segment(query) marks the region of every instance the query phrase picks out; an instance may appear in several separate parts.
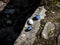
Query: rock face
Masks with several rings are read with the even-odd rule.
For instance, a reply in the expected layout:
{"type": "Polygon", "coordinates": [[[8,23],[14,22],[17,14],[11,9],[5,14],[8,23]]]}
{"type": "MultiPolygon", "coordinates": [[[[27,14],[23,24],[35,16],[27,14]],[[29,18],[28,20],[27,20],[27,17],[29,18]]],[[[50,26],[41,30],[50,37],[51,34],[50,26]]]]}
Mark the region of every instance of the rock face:
{"type": "Polygon", "coordinates": [[[44,28],[42,33],[42,37],[45,39],[49,39],[47,38],[52,37],[54,36],[53,32],[54,34],[55,25],[51,22],[47,22],[44,28]]]}
{"type": "Polygon", "coordinates": [[[60,34],[58,37],[58,45],[60,45],[60,34]]]}
{"type": "Polygon", "coordinates": [[[6,5],[7,4],[2,1],[0,1],[0,11],[3,10],[6,5]]]}
{"type": "Polygon", "coordinates": [[[2,11],[9,2],[11,0],[4,0],[0,1],[0,11],[2,11]]]}
{"type": "MultiPolygon", "coordinates": [[[[40,21],[41,19],[38,20],[34,20],[34,22],[33,25],[31,25],[33,28],[31,31],[25,31],[28,26],[31,26],[27,24],[27,21],[24,28],[23,29],[19,37],[17,39],[15,42],[14,45],[32,45],[34,43],[34,40],[36,39],[36,34],[38,31],[40,26],[40,21]]],[[[39,12],[40,14],[39,15],[42,13],[44,13],[45,14],[45,10],[44,10],[44,7],[41,7],[41,8],[37,8],[37,10],[34,12],[34,14],[27,20],[28,21],[29,19],[33,19],[35,17],[35,14],[39,12]],[[44,10],[44,12],[41,12],[42,10],[44,10]],[[40,13],[41,12],[41,13],[40,13]]],[[[42,15],[41,15],[42,16],[42,15]]]]}

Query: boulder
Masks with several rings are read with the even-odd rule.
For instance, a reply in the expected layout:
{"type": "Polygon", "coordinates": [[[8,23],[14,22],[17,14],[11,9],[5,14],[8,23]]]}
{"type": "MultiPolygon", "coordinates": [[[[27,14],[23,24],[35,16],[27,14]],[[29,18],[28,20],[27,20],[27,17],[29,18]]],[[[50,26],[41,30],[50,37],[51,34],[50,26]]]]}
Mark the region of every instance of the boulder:
{"type": "Polygon", "coordinates": [[[42,32],[42,36],[44,39],[48,39],[49,37],[53,37],[54,36],[54,32],[55,26],[52,22],[47,22],[42,32]]]}

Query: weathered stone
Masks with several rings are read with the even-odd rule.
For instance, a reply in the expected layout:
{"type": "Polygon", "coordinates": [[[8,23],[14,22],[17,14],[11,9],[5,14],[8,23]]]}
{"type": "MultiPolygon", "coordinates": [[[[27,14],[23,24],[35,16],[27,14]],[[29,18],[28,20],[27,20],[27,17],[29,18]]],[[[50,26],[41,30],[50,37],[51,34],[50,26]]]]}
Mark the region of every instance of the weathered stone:
{"type": "Polygon", "coordinates": [[[58,45],[60,45],[60,34],[58,37],[58,45]]]}
{"type": "Polygon", "coordinates": [[[47,22],[44,28],[42,33],[42,37],[45,39],[49,39],[47,38],[52,37],[54,36],[54,32],[55,26],[52,22],[47,22]]]}
{"type": "Polygon", "coordinates": [[[58,45],[60,45],[60,34],[58,37],[58,45]]]}
{"type": "Polygon", "coordinates": [[[6,5],[7,4],[2,1],[0,1],[0,11],[3,10],[6,5]]]}
{"type": "MultiPolygon", "coordinates": [[[[34,22],[33,25],[31,25],[33,28],[31,31],[25,31],[27,27],[29,26],[26,21],[26,23],[20,35],[19,35],[18,39],[15,42],[18,41],[17,43],[14,43],[14,45],[32,45],[34,43],[34,41],[36,39],[36,33],[38,32],[40,26],[40,21],[42,18],[41,19],[37,20],[36,21],[34,20],[34,22]],[[19,41],[18,41],[19,40],[19,41]]],[[[36,13],[39,13],[39,15],[43,16],[43,17],[45,17],[45,10],[44,7],[38,8],[34,13],[27,21],[30,19],[33,19],[35,16],[36,13]],[[44,14],[44,16],[40,14],[43,13],[44,14]],[[42,10],[43,10],[43,11],[42,10]],[[42,12],[41,11],[42,11],[42,12]],[[41,13],[40,12],[41,12],[41,13]]]]}

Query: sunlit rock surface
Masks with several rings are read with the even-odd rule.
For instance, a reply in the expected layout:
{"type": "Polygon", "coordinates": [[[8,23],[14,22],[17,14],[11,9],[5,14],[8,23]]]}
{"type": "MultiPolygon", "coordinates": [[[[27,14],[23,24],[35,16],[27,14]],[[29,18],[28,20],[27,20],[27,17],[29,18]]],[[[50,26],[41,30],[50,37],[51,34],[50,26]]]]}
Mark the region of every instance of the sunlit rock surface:
{"type": "MultiPolygon", "coordinates": [[[[31,25],[33,28],[31,31],[25,31],[28,26],[29,26],[26,21],[26,23],[21,33],[15,42],[14,45],[32,45],[34,43],[34,40],[36,39],[36,34],[38,31],[40,26],[40,21],[42,18],[41,19],[34,21],[33,25],[31,25]]],[[[45,17],[45,10],[44,7],[38,8],[36,10],[34,13],[29,19],[33,19],[35,16],[36,13],[39,13],[39,15],[45,17]],[[44,14],[44,16],[42,15],[41,14],[43,13],[44,14]],[[42,10],[44,10],[42,11],[42,10]],[[42,11],[42,12],[41,11],[42,11]],[[44,11],[44,12],[43,11],[44,11]],[[41,13],[40,12],[41,12],[41,13]]],[[[28,20],[27,21],[28,21],[28,20]]]]}
{"type": "Polygon", "coordinates": [[[47,38],[52,37],[54,36],[54,32],[55,26],[52,22],[47,22],[44,28],[42,33],[42,37],[45,39],[49,39],[47,38]]]}
{"type": "Polygon", "coordinates": [[[1,1],[0,2],[0,11],[3,10],[6,5],[7,4],[1,1]]]}
{"type": "Polygon", "coordinates": [[[60,45],[60,34],[58,37],[58,45],[60,45]]]}

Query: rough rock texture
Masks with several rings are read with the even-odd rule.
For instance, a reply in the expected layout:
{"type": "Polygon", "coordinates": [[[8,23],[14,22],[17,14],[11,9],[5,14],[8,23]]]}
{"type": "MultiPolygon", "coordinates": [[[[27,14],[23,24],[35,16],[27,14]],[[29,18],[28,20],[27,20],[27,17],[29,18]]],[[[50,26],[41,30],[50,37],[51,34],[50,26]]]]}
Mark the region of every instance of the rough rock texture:
{"type": "Polygon", "coordinates": [[[58,37],[58,45],[60,45],[60,34],[58,37]]]}
{"type": "MultiPolygon", "coordinates": [[[[33,28],[33,30],[29,31],[25,31],[26,29],[29,25],[28,26],[27,21],[26,23],[24,28],[23,29],[23,30],[15,42],[14,45],[32,45],[33,44],[35,39],[36,39],[36,34],[39,29],[40,24],[40,20],[44,18],[42,18],[39,20],[34,21],[34,24],[30,26],[34,27],[33,28]]],[[[27,20],[28,22],[29,19],[33,19],[35,17],[35,13],[36,15],[39,11],[40,15],[45,17],[46,15],[45,16],[46,9],[45,11],[44,7],[41,7],[37,8],[37,9],[33,15],[27,20]],[[41,15],[43,13],[45,15],[41,15]],[[44,13],[43,11],[44,9],[44,13]],[[41,12],[42,13],[40,13],[40,12],[41,12]]]]}
{"type": "Polygon", "coordinates": [[[6,5],[7,4],[2,1],[0,1],[0,11],[3,10],[6,5]]]}
{"type": "Polygon", "coordinates": [[[58,39],[59,41],[58,37],[60,34],[60,8],[56,7],[54,8],[53,8],[52,12],[50,10],[52,9],[47,10],[46,15],[46,17],[41,21],[42,25],[40,29],[37,34],[36,39],[33,45],[58,45],[58,39]],[[46,24],[48,22],[53,22],[51,23],[55,24],[55,28],[54,33],[55,36],[51,37],[53,38],[45,39],[41,37],[41,32],[43,31],[40,31],[44,29],[44,22],[46,24]],[[55,12],[55,13],[51,13],[53,12],[55,12]],[[43,21],[43,22],[42,23],[42,21],[43,21]]]}
{"type": "Polygon", "coordinates": [[[0,11],[4,10],[4,9],[10,1],[11,0],[1,0],[0,3],[0,11]]]}
{"type": "Polygon", "coordinates": [[[50,37],[54,36],[53,32],[54,33],[53,31],[55,30],[55,25],[53,23],[49,22],[47,22],[42,32],[42,34],[43,38],[48,39],[50,37]]]}

